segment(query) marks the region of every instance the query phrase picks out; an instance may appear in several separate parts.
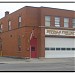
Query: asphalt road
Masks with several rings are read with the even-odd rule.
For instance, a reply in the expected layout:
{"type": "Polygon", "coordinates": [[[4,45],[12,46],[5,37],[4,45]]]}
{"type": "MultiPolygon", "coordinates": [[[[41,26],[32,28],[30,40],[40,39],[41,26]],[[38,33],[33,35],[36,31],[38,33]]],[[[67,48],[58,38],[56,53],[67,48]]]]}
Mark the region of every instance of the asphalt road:
{"type": "Polygon", "coordinates": [[[0,71],[75,71],[75,58],[59,58],[45,59],[20,59],[12,58],[4,57],[0,57],[0,71]]]}
{"type": "Polygon", "coordinates": [[[18,63],[14,64],[6,64],[8,63],[5,64],[1,63],[0,66],[0,71],[75,71],[75,67],[74,63],[68,62],[70,63],[66,62],[67,63],[64,62],[62,63],[23,63],[19,64],[21,63],[17,64],[18,63]]]}

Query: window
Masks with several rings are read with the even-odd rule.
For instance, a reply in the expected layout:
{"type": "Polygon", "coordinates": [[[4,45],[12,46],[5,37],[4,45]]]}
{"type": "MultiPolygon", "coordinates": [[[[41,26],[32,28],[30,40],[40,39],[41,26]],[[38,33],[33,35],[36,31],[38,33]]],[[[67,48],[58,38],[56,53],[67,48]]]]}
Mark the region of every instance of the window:
{"type": "Polygon", "coordinates": [[[3,26],[1,23],[0,28],[0,32],[2,32],[3,26]]]}
{"type": "Polygon", "coordinates": [[[56,27],[60,27],[60,17],[55,17],[55,25],[56,27]]]}
{"type": "Polygon", "coordinates": [[[69,18],[64,18],[64,27],[68,27],[69,25],[69,18]]]}
{"type": "Polygon", "coordinates": [[[8,30],[11,30],[11,21],[8,21],[8,30]]]}
{"type": "Polygon", "coordinates": [[[75,48],[72,48],[72,50],[75,50],[75,48]]]}
{"type": "Polygon", "coordinates": [[[60,48],[56,48],[56,50],[60,50],[60,48]]]}
{"type": "Polygon", "coordinates": [[[67,50],[71,50],[71,48],[67,48],[67,50]]]}
{"type": "Polygon", "coordinates": [[[50,50],[55,50],[55,48],[50,48],[50,50]]]}
{"type": "Polygon", "coordinates": [[[75,19],[72,19],[72,23],[74,29],[75,27],[75,19]]]}
{"type": "Polygon", "coordinates": [[[50,16],[45,16],[45,26],[50,26],[50,16]]]}
{"type": "Polygon", "coordinates": [[[65,48],[61,48],[61,50],[65,50],[65,48]]]}
{"type": "Polygon", "coordinates": [[[49,50],[48,46],[47,48],[46,46],[45,50],[49,50]]]}
{"type": "Polygon", "coordinates": [[[21,26],[21,16],[19,16],[18,21],[18,28],[22,27],[21,26]]]}
{"type": "Polygon", "coordinates": [[[18,40],[18,50],[21,51],[21,37],[19,35],[18,40]]]}
{"type": "Polygon", "coordinates": [[[35,47],[31,47],[31,51],[35,51],[35,47]]]}

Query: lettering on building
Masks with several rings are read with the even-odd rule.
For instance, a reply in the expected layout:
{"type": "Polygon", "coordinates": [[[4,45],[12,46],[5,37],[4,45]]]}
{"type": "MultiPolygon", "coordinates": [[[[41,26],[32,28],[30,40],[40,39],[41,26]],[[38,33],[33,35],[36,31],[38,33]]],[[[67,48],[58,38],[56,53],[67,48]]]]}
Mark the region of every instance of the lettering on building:
{"type": "Polygon", "coordinates": [[[75,31],[73,30],[65,30],[53,29],[45,29],[45,35],[55,35],[68,36],[75,36],[75,31]]]}

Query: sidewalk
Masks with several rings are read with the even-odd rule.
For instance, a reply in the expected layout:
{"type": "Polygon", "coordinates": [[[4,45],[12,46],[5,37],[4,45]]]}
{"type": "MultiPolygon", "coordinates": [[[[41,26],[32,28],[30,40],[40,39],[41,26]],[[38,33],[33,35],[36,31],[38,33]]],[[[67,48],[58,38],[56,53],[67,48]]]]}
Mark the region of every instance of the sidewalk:
{"type": "Polygon", "coordinates": [[[6,64],[5,63],[11,64],[18,63],[16,64],[27,63],[58,63],[63,62],[72,61],[73,63],[74,59],[75,58],[54,58],[44,59],[46,58],[40,59],[24,59],[18,58],[20,59],[14,58],[2,57],[0,57],[0,61],[1,65],[2,63],[6,64]]]}

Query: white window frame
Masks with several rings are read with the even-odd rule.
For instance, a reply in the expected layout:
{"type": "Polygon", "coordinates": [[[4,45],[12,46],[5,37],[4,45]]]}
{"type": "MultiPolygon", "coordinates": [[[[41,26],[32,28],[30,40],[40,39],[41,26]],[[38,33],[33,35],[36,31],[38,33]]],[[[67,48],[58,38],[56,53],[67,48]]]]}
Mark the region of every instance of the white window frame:
{"type": "Polygon", "coordinates": [[[55,17],[55,27],[60,27],[60,17],[55,17]]]}
{"type": "Polygon", "coordinates": [[[21,22],[21,18],[22,19],[20,15],[19,17],[19,22],[21,22]]]}
{"type": "Polygon", "coordinates": [[[8,21],[8,30],[11,30],[11,21],[8,21]]]}
{"type": "Polygon", "coordinates": [[[18,28],[22,27],[21,26],[21,22],[22,18],[20,15],[18,18],[18,28]]]}
{"type": "Polygon", "coordinates": [[[51,17],[49,16],[45,16],[45,26],[50,27],[50,23],[52,23],[50,21],[51,17]]]}
{"type": "Polygon", "coordinates": [[[64,27],[69,27],[69,18],[64,18],[64,27]]]}
{"type": "Polygon", "coordinates": [[[72,25],[74,29],[75,27],[75,18],[73,19],[72,20],[72,25]]]}

